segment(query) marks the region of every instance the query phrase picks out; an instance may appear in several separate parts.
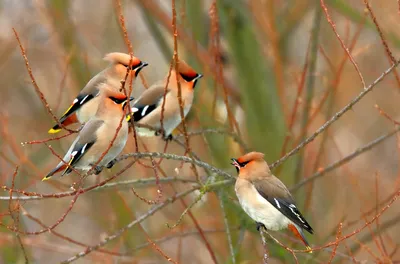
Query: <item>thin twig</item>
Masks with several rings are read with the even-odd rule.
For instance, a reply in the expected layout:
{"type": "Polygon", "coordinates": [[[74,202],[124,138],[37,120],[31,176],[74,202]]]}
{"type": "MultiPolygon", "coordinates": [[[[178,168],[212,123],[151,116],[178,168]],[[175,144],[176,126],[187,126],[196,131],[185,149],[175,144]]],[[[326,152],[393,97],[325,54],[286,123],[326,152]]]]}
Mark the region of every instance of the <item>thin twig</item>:
{"type": "MultiPolygon", "coordinates": [[[[173,235],[162,237],[163,238],[152,240],[155,242],[159,244],[176,238],[180,238],[188,236],[197,235],[200,233],[196,230],[197,231],[192,231],[180,232],[173,235]]],[[[151,244],[148,242],[146,243],[145,243],[135,247],[135,248],[128,250],[128,251],[133,253],[141,249],[148,247],[151,244]]],[[[215,229],[211,230],[204,230],[202,231],[206,234],[221,233],[223,233],[227,231],[224,229],[215,229]]],[[[230,230],[238,230],[238,228],[234,228],[230,230]]]]}
{"type": "MultiPolygon", "coordinates": [[[[363,77],[356,62],[352,56],[349,50],[346,46],[342,39],[338,33],[336,29],[336,25],[335,24],[331,18],[328,12],[328,10],[324,2],[324,0],[320,0],[321,6],[326,16],[328,22],[331,26],[333,30],[343,49],[344,49],[353,65],[356,71],[359,76],[364,89],[366,88],[366,85],[363,77]]],[[[392,62],[395,63],[395,62],[396,61],[392,62]]]]}
{"type": "Polygon", "coordinates": [[[29,75],[31,82],[35,89],[35,90],[39,97],[42,103],[48,112],[59,126],[64,129],[72,133],[78,132],[79,131],[72,130],[65,127],[58,119],[52,111],[47,101],[44,96],[44,95],[37,84],[32,72],[25,50],[21,42],[18,34],[14,27],[13,31],[20,48],[21,54],[25,62],[25,65],[29,75]]]}
{"type": "Polygon", "coordinates": [[[314,140],[317,136],[323,132],[331,125],[336,121],[344,114],[351,109],[356,104],[367,94],[380,82],[391,72],[397,67],[400,61],[397,62],[380,75],[379,77],[361,92],[361,93],[351,100],[352,101],[335,114],[331,119],[327,121],[319,128],[309,137],[292,150],[286,154],[281,158],[273,163],[270,167],[272,169],[278,166],[283,163],[283,162],[303,148],[308,144],[314,140]]]}
{"type": "Polygon", "coordinates": [[[327,173],[345,164],[366,151],[370,150],[375,146],[379,144],[394,135],[398,132],[400,131],[400,126],[397,127],[392,131],[388,133],[377,138],[363,146],[357,149],[352,153],[348,155],[342,159],[335,162],[325,168],[320,170],[311,176],[304,179],[291,188],[291,191],[295,191],[297,190],[304,185],[321,177],[327,173]]]}
{"type": "Polygon", "coordinates": [[[261,238],[264,251],[263,258],[263,262],[264,264],[268,264],[269,257],[269,253],[266,239],[264,235],[264,232],[263,232],[265,228],[263,227],[265,226],[261,226],[259,229],[259,231],[261,238]]]}
{"type": "MultiPolygon", "coordinates": [[[[16,207],[17,208],[16,212],[17,216],[14,216],[14,214],[12,208],[12,204],[13,190],[15,186],[15,179],[18,172],[19,167],[17,165],[16,167],[12,177],[12,182],[11,187],[9,193],[9,211],[10,215],[13,220],[14,228],[18,230],[19,220],[19,210],[20,206],[19,202],[17,202],[16,207]]],[[[22,241],[20,234],[17,232],[15,232],[16,237],[19,244],[26,263],[26,264],[30,262],[29,261],[26,250],[22,241]]]]}
{"type": "MultiPolygon", "coordinates": [[[[133,186],[138,187],[154,186],[157,180],[156,178],[148,178],[144,179],[137,179],[122,181],[115,182],[106,184],[95,188],[89,191],[100,191],[115,188],[119,190],[129,189],[133,186]]],[[[73,191],[67,191],[69,192],[55,193],[54,192],[54,196],[40,196],[36,195],[30,196],[12,196],[12,200],[20,200],[24,201],[35,200],[39,200],[49,198],[58,198],[70,196],[74,195],[77,192],[73,191]]],[[[187,179],[175,177],[169,177],[167,178],[163,178],[159,179],[160,183],[180,182],[185,183],[196,183],[196,181],[192,179],[187,179]]],[[[7,196],[0,196],[0,200],[7,201],[11,198],[7,196]]]]}
{"type": "Polygon", "coordinates": [[[139,159],[148,157],[148,158],[152,157],[153,158],[162,158],[176,160],[182,161],[187,163],[191,163],[198,166],[206,169],[209,171],[213,172],[226,178],[235,179],[235,177],[234,177],[228,173],[208,164],[208,163],[195,159],[190,158],[185,156],[181,156],[173,154],[154,152],[142,152],[138,153],[132,153],[126,154],[121,156],[116,159],[118,161],[134,157],[139,159]]]}
{"type": "MultiPolygon", "coordinates": [[[[201,135],[209,133],[213,133],[217,134],[226,135],[230,137],[238,144],[243,148],[246,153],[251,151],[250,150],[250,149],[238,134],[234,132],[227,131],[226,129],[210,128],[206,128],[196,131],[191,131],[187,133],[188,136],[192,136],[201,135]]],[[[184,136],[183,134],[179,134],[174,137],[180,137],[184,136]]]]}
{"type": "MultiPolygon", "coordinates": [[[[314,95],[315,73],[317,66],[318,51],[320,24],[321,26],[322,10],[316,7],[313,23],[311,46],[311,50],[309,60],[309,66],[307,79],[306,94],[306,98],[302,114],[301,127],[302,129],[300,137],[302,141],[307,135],[307,124],[309,120],[311,109],[312,102],[314,95]]],[[[303,173],[303,168],[304,150],[298,157],[298,158],[294,174],[295,176],[295,182],[299,181],[303,173]]]]}
{"type": "Polygon", "coordinates": [[[168,223],[166,223],[166,226],[171,229],[175,228],[177,226],[182,222],[184,215],[185,215],[191,210],[193,206],[199,202],[203,197],[205,193],[203,192],[201,192],[193,202],[188,206],[185,209],[178,219],[175,224],[171,225],[168,223]]]}
{"type": "MultiPolygon", "coordinates": [[[[118,238],[131,228],[147,219],[161,209],[174,202],[178,199],[187,195],[201,188],[200,186],[195,187],[177,194],[174,196],[167,199],[162,203],[156,205],[144,214],[117,231],[113,234],[104,239],[104,240],[93,246],[88,247],[85,251],[80,252],[74,256],[62,262],[63,264],[72,262],[87,255],[93,251],[98,249],[102,247],[108,243],[118,238]]],[[[229,182],[225,180],[225,181],[214,183],[207,186],[210,188],[212,188],[227,184],[229,182]]]]}
{"type": "MultiPolygon", "coordinates": [[[[182,97],[182,89],[179,76],[178,74],[179,70],[178,71],[179,66],[178,45],[178,33],[176,17],[176,9],[175,0],[171,1],[172,14],[172,18],[173,40],[173,46],[174,48],[173,57],[175,69],[176,74],[175,74],[178,90],[178,94],[177,96],[179,104],[179,109],[181,120],[181,124],[182,124],[186,147],[186,151],[192,159],[193,158],[190,144],[190,140],[187,134],[187,129],[184,111],[184,101],[182,97]]],[[[191,164],[191,168],[199,184],[201,184],[199,174],[194,164],[191,164]]],[[[215,263],[217,262],[214,256],[212,256],[215,263]]]]}
{"type": "MultiPolygon", "coordinates": [[[[382,231],[387,230],[392,227],[398,225],[398,224],[400,220],[400,215],[397,216],[380,224],[380,228],[379,232],[384,232],[382,231]]],[[[373,237],[371,233],[367,233],[367,234],[360,238],[359,241],[364,244],[365,244],[372,240],[373,238],[373,237]]],[[[355,253],[360,249],[361,245],[360,244],[356,244],[349,249],[354,253],[355,253]]]]}
{"type": "MultiPolygon", "coordinates": [[[[263,235],[264,233],[266,234],[273,240],[282,247],[288,251],[292,254],[296,263],[297,264],[299,263],[297,258],[295,252],[301,252],[297,250],[294,250],[284,245],[277,239],[268,232],[265,228],[266,227],[263,227],[259,229],[262,238],[265,239],[263,235]]],[[[263,242],[264,244],[264,241],[263,242]]]]}
{"type": "MultiPolygon", "coordinates": [[[[336,243],[334,247],[331,255],[329,261],[329,263],[333,263],[332,262],[336,254],[337,249],[339,245],[339,243],[336,243]]],[[[343,223],[339,223],[339,226],[337,231],[336,240],[339,240],[341,236],[342,231],[343,223]]]]}
{"type": "MultiPolygon", "coordinates": [[[[51,234],[64,240],[73,244],[75,244],[86,248],[88,245],[78,241],[66,236],[61,234],[54,230],[52,230],[51,234]]],[[[48,228],[42,221],[28,213],[22,206],[21,208],[23,212],[23,215],[27,217],[31,220],[35,222],[44,228],[48,228]]],[[[102,249],[99,249],[98,252],[115,256],[123,256],[123,254],[118,253],[102,249]]]]}
{"type": "Polygon", "coordinates": [[[235,253],[233,247],[233,245],[231,233],[229,227],[228,217],[226,211],[224,203],[225,203],[222,191],[220,191],[219,193],[218,191],[219,201],[220,205],[224,221],[224,224],[227,237],[227,241],[229,246],[231,256],[232,264],[236,264],[236,260],[235,253]]]}
{"type": "Polygon", "coordinates": [[[372,10],[367,0],[364,0],[364,3],[377,29],[381,40],[386,52],[390,59],[393,64],[396,63],[396,60],[390,50],[386,40],[385,39],[382,31],[372,10]]]}

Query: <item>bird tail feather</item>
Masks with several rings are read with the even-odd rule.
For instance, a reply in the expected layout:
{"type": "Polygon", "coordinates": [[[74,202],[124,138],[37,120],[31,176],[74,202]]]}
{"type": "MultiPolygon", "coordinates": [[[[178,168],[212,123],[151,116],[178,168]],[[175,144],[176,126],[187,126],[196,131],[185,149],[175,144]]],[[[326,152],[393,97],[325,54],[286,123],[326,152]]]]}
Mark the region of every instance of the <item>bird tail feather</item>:
{"type": "Polygon", "coordinates": [[[55,168],[49,172],[42,180],[43,181],[45,181],[49,179],[56,173],[61,171],[67,168],[67,165],[63,163],[58,165],[55,168]]]}
{"type": "Polygon", "coordinates": [[[306,248],[309,252],[309,253],[313,253],[312,249],[307,241],[301,228],[293,224],[289,224],[288,227],[294,234],[295,236],[301,240],[304,244],[306,248]]]}

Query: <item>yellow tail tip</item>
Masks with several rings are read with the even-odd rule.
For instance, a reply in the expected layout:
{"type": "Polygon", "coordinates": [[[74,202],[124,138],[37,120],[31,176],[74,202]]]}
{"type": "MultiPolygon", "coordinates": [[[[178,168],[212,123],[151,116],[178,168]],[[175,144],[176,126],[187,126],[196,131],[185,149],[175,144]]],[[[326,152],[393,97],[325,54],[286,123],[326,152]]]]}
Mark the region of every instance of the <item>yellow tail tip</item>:
{"type": "Polygon", "coordinates": [[[306,246],[306,249],[309,251],[306,253],[313,253],[313,251],[311,247],[310,246],[306,246]]]}
{"type": "Polygon", "coordinates": [[[41,182],[42,181],[46,181],[50,179],[51,177],[44,176],[46,177],[42,178],[41,182]]]}
{"type": "Polygon", "coordinates": [[[61,129],[56,129],[52,128],[48,130],[49,135],[50,134],[54,134],[57,133],[61,131],[61,129]]]}

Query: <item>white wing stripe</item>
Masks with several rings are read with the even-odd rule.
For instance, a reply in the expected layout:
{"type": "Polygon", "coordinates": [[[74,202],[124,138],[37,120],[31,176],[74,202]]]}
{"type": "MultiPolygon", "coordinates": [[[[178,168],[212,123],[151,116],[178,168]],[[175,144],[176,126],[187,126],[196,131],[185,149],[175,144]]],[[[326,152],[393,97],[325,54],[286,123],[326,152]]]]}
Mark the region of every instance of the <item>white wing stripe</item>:
{"type": "Polygon", "coordinates": [[[149,105],[146,105],[143,109],[141,113],[142,118],[144,115],[145,117],[146,112],[149,107],[149,105]]]}
{"type": "Polygon", "coordinates": [[[82,105],[89,95],[87,95],[81,100],[80,105],[82,105]]]}
{"type": "Polygon", "coordinates": [[[302,218],[298,213],[293,210],[297,208],[292,204],[290,206],[289,204],[289,209],[291,210],[294,215],[296,215],[299,220],[304,224],[305,222],[302,218]]]}
{"type": "Polygon", "coordinates": [[[274,199],[276,204],[278,208],[281,208],[279,201],[275,198],[274,199]]]}
{"type": "Polygon", "coordinates": [[[84,153],[87,146],[87,144],[85,144],[82,149],[81,151],[82,155],[84,153]]]}

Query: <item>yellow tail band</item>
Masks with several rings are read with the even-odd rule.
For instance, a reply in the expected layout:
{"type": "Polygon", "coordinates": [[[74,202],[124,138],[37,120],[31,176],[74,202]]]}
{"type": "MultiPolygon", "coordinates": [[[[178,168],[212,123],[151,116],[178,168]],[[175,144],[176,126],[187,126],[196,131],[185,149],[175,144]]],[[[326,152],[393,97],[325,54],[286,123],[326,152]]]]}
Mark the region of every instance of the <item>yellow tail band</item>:
{"type": "Polygon", "coordinates": [[[64,112],[63,116],[65,116],[75,104],[73,104],[64,112]]]}
{"type": "Polygon", "coordinates": [[[311,247],[310,246],[306,246],[306,249],[310,251],[306,253],[313,253],[313,251],[311,247]]]}
{"type": "Polygon", "coordinates": [[[50,179],[51,177],[44,176],[46,177],[42,178],[41,182],[42,181],[46,181],[50,179]]]}
{"type": "Polygon", "coordinates": [[[56,129],[52,128],[48,130],[48,133],[51,134],[55,134],[61,131],[61,128],[56,129]]]}

